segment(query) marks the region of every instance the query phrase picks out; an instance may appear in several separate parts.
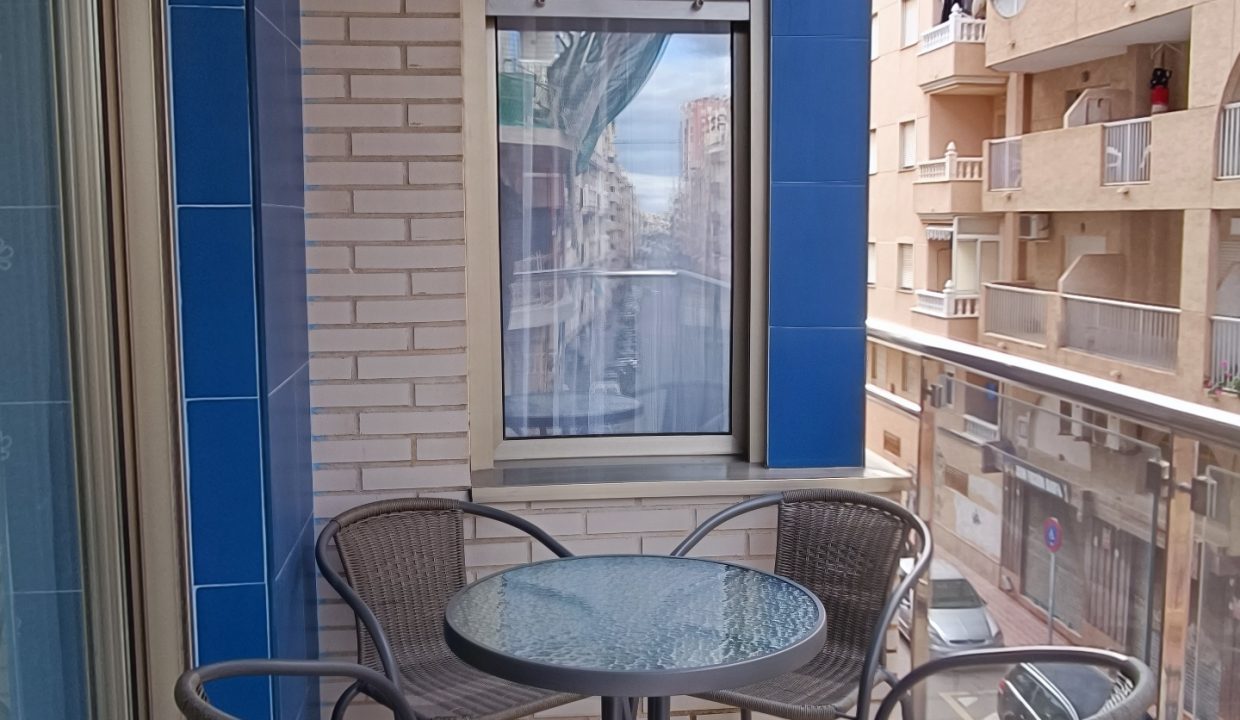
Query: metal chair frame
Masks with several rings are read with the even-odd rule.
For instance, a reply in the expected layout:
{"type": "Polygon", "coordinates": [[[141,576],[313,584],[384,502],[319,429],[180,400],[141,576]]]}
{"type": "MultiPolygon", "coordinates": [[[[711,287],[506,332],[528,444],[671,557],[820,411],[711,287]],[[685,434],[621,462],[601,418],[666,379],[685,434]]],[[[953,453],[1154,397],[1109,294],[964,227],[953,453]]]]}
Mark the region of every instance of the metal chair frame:
{"type": "Polygon", "coordinates": [[[396,720],[423,720],[411,709],[397,685],[380,673],[357,664],[303,660],[254,659],[222,662],[188,670],[179,677],[174,688],[174,698],[178,707],[188,720],[241,720],[210,704],[204,689],[205,683],[219,679],[254,676],[348,677],[356,680],[354,687],[392,711],[396,720]]]}
{"type": "Polygon", "coordinates": [[[1105,667],[1120,672],[1132,685],[1132,689],[1117,705],[1109,707],[1084,720],[1139,720],[1156,700],[1157,688],[1153,673],[1148,666],[1135,658],[1111,651],[1095,648],[1054,646],[1029,646],[986,650],[963,651],[934,660],[913,669],[894,685],[878,707],[875,720],[888,720],[896,704],[902,704],[904,720],[913,720],[904,699],[917,683],[943,671],[998,664],[1014,664],[1032,662],[1046,662],[1067,663],[1105,667]]]}
{"type": "MultiPolygon", "coordinates": [[[[345,578],[327,562],[332,543],[341,529],[355,522],[373,517],[396,513],[407,512],[453,510],[503,523],[522,531],[539,542],[558,557],[571,557],[572,553],[548,533],[526,519],[492,507],[465,501],[435,498],[406,498],[374,502],[345,511],[328,522],[319,534],[315,548],[316,562],[322,575],[328,583],[350,607],[372,640],[380,658],[384,674],[390,682],[400,687],[400,671],[387,636],[375,615],[345,578]]],[[[362,688],[360,683],[354,683],[342,693],[333,710],[332,720],[342,720],[349,704],[354,700],[362,688]]],[[[359,659],[361,644],[361,634],[359,628],[359,659]]]]}
{"type": "MultiPolygon", "coordinates": [[[[911,590],[929,567],[933,552],[933,542],[927,525],[912,512],[895,502],[872,494],[845,490],[810,490],[768,494],[740,502],[713,515],[687,536],[672,552],[672,556],[684,556],[707,535],[722,524],[744,514],[764,508],[788,503],[809,502],[834,502],[863,504],[872,506],[901,518],[917,538],[918,545],[913,566],[888,597],[877,624],[872,633],[873,639],[866,652],[860,677],[855,717],[864,720],[868,717],[872,689],[878,681],[894,685],[897,678],[880,665],[885,651],[886,630],[893,621],[901,599],[911,590]]],[[[742,708],[742,717],[747,720],[752,711],[742,708]]]]}

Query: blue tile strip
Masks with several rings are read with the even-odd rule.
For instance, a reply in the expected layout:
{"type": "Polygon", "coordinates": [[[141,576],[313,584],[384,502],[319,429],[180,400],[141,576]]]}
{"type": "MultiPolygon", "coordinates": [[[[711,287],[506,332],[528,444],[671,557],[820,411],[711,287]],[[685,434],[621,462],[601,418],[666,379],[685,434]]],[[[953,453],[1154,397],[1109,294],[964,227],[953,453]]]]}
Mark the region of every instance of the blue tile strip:
{"type": "MultiPolygon", "coordinates": [[[[182,387],[185,400],[188,507],[196,660],[201,663],[237,657],[317,658],[317,592],[314,569],[302,162],[300,16],[298,0],[172,0],[169,5],[169,47],[177,232],[179,307],[182,331],[182,387]]],[[[317,713],[318,684],[303,680],[222,682],[211,697],[230,713],[249,718],[300,718],[317,713]]]]}
{"type": "Polygon", "coordinates": [[[869,89],[869,4],[854,0],[830,4],[815,0],[772,0],[770,63],[770,230],[767,463],[773,467],[834,467],[864,464],[864,343],[869,89]]]}

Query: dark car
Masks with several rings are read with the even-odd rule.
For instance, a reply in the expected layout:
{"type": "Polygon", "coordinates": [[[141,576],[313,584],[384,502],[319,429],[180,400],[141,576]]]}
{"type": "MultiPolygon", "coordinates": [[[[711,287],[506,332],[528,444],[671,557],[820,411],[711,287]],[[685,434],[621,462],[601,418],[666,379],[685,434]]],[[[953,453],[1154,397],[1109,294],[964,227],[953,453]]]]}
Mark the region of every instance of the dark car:
{"type": "Polygon", "coordinates": [[[1022,663],[1011,669],[1000,682],[997,707],[1000,720],[1079,720],[1093,716],[1106,706],[1114,690],[1114,683],[1107,673],[1095,667],[1071,663],[1022,663]]]}

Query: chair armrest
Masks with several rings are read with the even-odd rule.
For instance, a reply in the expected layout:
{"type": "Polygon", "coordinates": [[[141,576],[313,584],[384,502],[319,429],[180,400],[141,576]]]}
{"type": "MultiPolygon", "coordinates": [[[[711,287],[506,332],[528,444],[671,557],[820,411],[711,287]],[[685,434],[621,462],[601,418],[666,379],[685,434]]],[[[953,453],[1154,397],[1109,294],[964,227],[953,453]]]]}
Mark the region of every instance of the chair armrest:
{"type": "Polygon", "coordinates": [[[356,679],[360,690],[394,712],[396,720],[420,720],[407,703],[397,686],[380,673],[357,664],[308,660],[271,660],[260,659],[227,661],[188,670],[178,678],[174,692],[176,704],[188,716],[191,711],[194,717],[206,720],[239,720],[210,705],[202,691],[204,683],[219,679],[250,676],[281,676],[346,677],[356,679]]]}
{"type": "Polygon", "coordinates": [[[720,525],[742,514],[773,505],[779,504],[783,499],[783,493],[772,493],[747,500],[733,505],[722,510],[710,517],[695,529],[678,545],[674,548],[670,555],[674,557],[683,557],[708,534],[720,525]]]}
{"type": "Polygon", "coordinates": [[[1123,703],[1124,707],[1133,709],[1134,713],[1127,715],[1116,713],[1114,709],[1101,711],[1092,718],[1113,717],[1119,720],[1137,716],[1136,711],[1143,713],[1155,700],[1157,690],[1151,670],[1137,659],[1104,649],[1066,646],[1028,646],[986,650],[964,651],[943,657],[916,667],[892,687],[881,703],[874,720],[888,720],[895,706],[917,683],[943,671],[997,664],[1014,664],[1028,662],[1056,662],[1109,667],[1121,673],[1132,683],[1133,688],[1123,703]]]}
{"type": "MultiPolygon", "coordinates": [[[[339,530],[339,525],[333,518],[321,531],[315,545],[315,558],[321,574],[331,586],[350,607],[371,638],[379,655],[386,676],[394,684],[399,682],[399,668],[387,637],[374,613],[346,580],[330,566],[327,556],[329,544],[339,530]]],[[[361,640],[359,631],[359,648],[361,640]]]]}
{"type": "Polygon", "coordinates": [[[539,542],[558,557],[573,557],[572,553],[558,541],[544,530],[525,518],[485,505],[469,502],[461,502],[460,504],[465,512],[500,522],[520,530],[539,542]]]}

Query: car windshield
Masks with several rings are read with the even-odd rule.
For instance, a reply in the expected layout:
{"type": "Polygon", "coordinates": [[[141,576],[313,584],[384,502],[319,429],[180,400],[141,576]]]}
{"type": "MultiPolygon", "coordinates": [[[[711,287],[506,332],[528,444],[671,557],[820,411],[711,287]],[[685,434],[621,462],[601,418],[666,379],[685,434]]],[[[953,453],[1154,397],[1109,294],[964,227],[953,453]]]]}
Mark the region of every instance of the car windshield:
{"type": "Polygon", "coordinates": [[[967,580],[961,579],[933,580],[932,587],[931,607],[938,609],[960,609],[980,607],[983,603],[967,580]]]}

